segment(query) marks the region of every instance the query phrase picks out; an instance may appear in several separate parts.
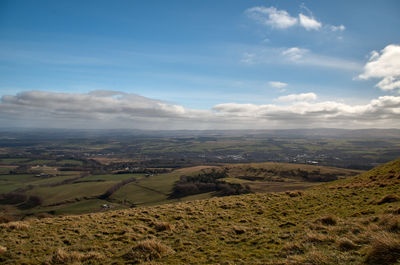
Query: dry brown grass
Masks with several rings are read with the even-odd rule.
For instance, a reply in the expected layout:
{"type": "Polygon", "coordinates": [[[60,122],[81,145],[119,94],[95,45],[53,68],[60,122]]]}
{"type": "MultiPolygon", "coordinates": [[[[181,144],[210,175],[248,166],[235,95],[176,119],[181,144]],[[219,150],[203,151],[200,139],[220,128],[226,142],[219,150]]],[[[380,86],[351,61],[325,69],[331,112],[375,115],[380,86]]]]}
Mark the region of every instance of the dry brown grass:
{"type": "Polygon", "coordinates": [[[378,225],[385,230],[389,232],[396,233],[400,233],[400,216],[396,215],[383,215],[379,220],[378,225]]]}
{"type": "Polygon", "coordinates": [[[338,249],[342,251],[347,251],[354,250],[359,248],[360,247],[351,240],[347,238],[340,238],[338,242],[338,249]]]}
{"type": "Polygon", "coordinates": [[[383,197],[383,198],[378,201],[377,202],[378,206],[379,205],[387,203],[391,203],[395,202],[400,201],[400,197],[394,194],[390,194],[383,197]]]}
{"type": "Polygon", "coordinates": [[[323,234],[314,232],[308,232],[305,236],[303,242],[306,243],[323,243],[334,242],[335,240],[333,236],[327,234],[323,234]]]}
{"type": "Polygon", "coordinates": [[[393,264],[400,260],[400,240],[387,233],[381,233],[374,236],[371,243],[371,246],[368,251],[366,257],[365,262],[368,264],[374,265],[378,264],[383,265],[388,265],[393,264]]]}
{"type": "Polygon", "coordinates": [[[0,224],[0,228],[4,228],[10,230],[27,230],[29,228],[29,224],[25,222],[19,221],[14,221],[16,222],[12,222],[0,224]]]}
{"type": "Polygon", "coordinates": [[[154,227],[158,232],[165,231],[172,231],[174,228],[174,226],[167,222],[156,222],[154,223],[154,227]]]}
{"type": "Polygon", "coordinates": [[[95,261],[99,261],[104,257],[100,253],[91,251],[91,252],[86,253],[82,253],[74,251],[69,251],[69,252],[62,249],[57,249],[57,251],[49,258],[48,262],[45,263],[50,264],[67,264],[78,263],[78,264],[83,261],[89,261],[87,260],[95,261]]]}
{"type": "Polygon", "coordinates": [[[1,256],[6,253],[7,249],[6,247],[0,246],[0,256],[1,256]]]}
{"type": "Polygon", "coordinates": [[[314,250],[311,251],[304,255],[293,256],[291,262],[285,264],[298,265],[330,265],[335,264],[331,257],[328,256],[324,253],[320,251],[314,250]]]}
{"type": "Polygon", "coordinates": [[[283,247],[281,251],[281,253],[283,256],[292,255],[297,255],[304,254],[305,250],[305,248],[303,244],[298,242],[287,242],[283,247]]]}
{"type": "Polygon", "coordinates": [[[322,217],[317,220],[317,222],[322,224],[325,225],[336,225],[338,221],[336,216],[332,215],[329,215],[322,217]]]}
{"type": "Polygon", "coordinates": [[[135,263],[139,263],[143,261],[150,261],[169,255],[174,253],[174,251],[169,247],[155,240],[143,240],[145,241],[138,242],[136,246],[131,249],[128,253],[124,255],[124,258],[129,261],[135,263]]]}
{"type": "Polygon", "coordinates": [[[290,197],[295,197],[302,196],[303,194],[303,192],[301,191],[289,191],[285,193],[290,197]]]}

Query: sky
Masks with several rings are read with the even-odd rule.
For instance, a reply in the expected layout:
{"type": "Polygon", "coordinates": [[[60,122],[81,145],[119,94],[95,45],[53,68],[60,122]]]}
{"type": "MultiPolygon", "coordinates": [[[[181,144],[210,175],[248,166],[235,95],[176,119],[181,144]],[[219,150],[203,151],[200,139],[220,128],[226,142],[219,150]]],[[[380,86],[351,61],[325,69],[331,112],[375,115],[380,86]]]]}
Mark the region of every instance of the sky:
{"type": "Polygon", "coordinates": [[[76,1],[46,1],[0,0],[0,127],[79,128],[185,129],[282,129],[305,128],[400,128],[400,0],[311,1],[200,0],[138,1],[76,1]]]}

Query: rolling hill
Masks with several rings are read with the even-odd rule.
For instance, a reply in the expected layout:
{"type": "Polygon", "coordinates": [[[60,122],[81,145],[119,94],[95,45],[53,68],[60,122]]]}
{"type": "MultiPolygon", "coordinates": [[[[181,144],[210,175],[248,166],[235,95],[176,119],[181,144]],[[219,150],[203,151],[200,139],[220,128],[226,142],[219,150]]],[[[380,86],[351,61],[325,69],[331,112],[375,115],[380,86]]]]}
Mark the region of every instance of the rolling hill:
{"type": "Polygon", "coordinates": [[[400,158],[356,176],[318,185],[303,191],[290,191],[275,193],[258,193],[214,198],[154,206],[54,218],[34,219],[0,224],[0,263],[7,264],[132,264],[138,263],[153,264],[397,264],[400,260],[400,158]]]}

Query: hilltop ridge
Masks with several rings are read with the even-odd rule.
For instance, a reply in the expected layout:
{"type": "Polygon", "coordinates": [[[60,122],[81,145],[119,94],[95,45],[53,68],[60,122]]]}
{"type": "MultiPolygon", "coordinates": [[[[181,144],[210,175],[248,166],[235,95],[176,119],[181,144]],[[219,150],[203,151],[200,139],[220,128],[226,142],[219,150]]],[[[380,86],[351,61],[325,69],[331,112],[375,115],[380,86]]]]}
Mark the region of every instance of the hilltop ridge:
{"type": "Polygon", "coordinates": [[[239,195],[148,207],[113,211],[102,213],[29,220],[0,224],[0,261],[4,264],[71,264],[130,264],[135,263],[156,264],[395,264],[400,258],[400,158],[357,176],[316,186],[306,191],[294,191],[279,193],[239,195]]]}

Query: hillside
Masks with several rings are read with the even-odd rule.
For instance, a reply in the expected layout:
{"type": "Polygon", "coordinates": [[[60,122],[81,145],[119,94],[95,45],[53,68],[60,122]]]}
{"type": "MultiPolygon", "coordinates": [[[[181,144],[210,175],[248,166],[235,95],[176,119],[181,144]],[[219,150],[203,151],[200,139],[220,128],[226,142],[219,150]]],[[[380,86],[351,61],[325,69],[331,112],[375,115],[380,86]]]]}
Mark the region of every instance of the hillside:
{"type": "Polygon", "coordinates": [[[4,264],[122,264],[142,263],[155,264],[368,264],[394,264],[400,260],[400,158],[357,176],[316,186],[304,191],[291,191],[279,193],[261,193],[222,197],[148,207],[143,207],[83,215],[29,220],[0,224],[0,261],[4,264]]]}

